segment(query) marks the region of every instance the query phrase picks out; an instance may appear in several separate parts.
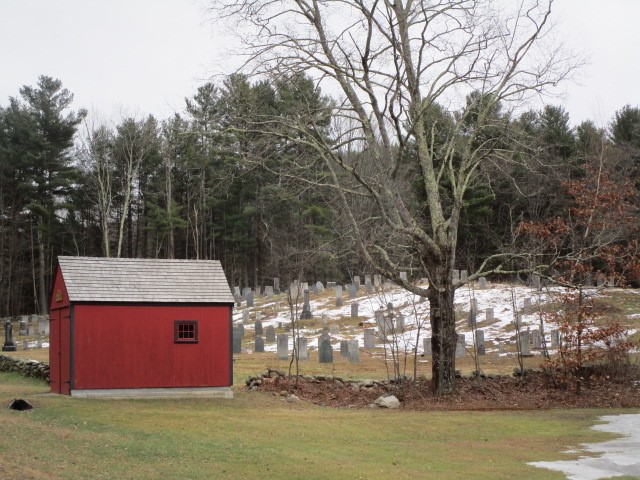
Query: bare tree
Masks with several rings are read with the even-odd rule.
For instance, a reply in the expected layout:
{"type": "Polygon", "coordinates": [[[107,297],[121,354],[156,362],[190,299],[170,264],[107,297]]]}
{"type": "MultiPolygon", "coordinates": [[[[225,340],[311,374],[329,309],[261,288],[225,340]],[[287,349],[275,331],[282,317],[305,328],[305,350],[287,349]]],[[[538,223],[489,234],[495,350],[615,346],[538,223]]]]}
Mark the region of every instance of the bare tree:
{"type": "MultiPolygon", "coordinates": [[[[325,177],[305,178],[306,166],[290,171],[303,181],[335,188],[342,213],[360,253],[373,268],[410,291],[429,299],[432,337],[434,391],[440,395],[454,391],[456,331],[453,294],[460,285],[453,282],[459,221],[467,192],[483,175],[485,166],[508,153],[504,147],[509,115],[496,115],[501,106],[519,104],[571,75],[578,64],[568,52],[553,42],[551,15],[553,0],[524,0],[500,3],[487,0],[353,0],[212,0],[213,8],[227,20],[238,20],[233,29],[243,37],[248,67],[254,73],[289,76],[303,72],[314,77],[323,88],[339,96],[334,108],[334,124],[328,133],[303,115],[304,123],[290,118],[264,118],[247,126],[257,131],[268,130],[313,149],[324,164],[325,177]],[[430,280],[427,288],[399,276],[409,263],[430,280]],[[371,241],[370,232],[381,229],[386,233],[371,241]],[[367,211],[356,207],[365,203],[371,206],[367,211]]],[[[473,280],[490,270],[501,271],[502,266],[490,257],[468,280],[473,280]]]]}

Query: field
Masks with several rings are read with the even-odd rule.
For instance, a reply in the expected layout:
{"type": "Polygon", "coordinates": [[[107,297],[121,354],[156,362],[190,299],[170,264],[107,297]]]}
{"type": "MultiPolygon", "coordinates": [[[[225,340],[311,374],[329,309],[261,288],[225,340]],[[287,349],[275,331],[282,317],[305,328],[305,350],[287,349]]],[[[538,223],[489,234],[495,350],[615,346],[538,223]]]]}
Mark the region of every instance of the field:
{"type": "Polygon", "coordinates": [[[599,415],[618,412],[614,410],[569,410],[481,412],[425,412],[337,409],[316,406],[306,402],[289,403],[276,396],[235,388],[235,400],[85,400],[47,394],[48,388],[41,382],[2,372],[0,376],[0,403],[7,405],[15,397],[28,398],[36,407],[33,411],[18,412],[3,408],[0,412],[0,479],[46,479],[61,478],[98,479],[133,478],[137,479],[174,478],[292,478],[345,479],[406,478],[543,479],[564,478],[560,474],[526,465],[531,461],[575,458],[575,454],[560,453],[583,442],[601,441],[611,436],[589,430],[599,415]]]}

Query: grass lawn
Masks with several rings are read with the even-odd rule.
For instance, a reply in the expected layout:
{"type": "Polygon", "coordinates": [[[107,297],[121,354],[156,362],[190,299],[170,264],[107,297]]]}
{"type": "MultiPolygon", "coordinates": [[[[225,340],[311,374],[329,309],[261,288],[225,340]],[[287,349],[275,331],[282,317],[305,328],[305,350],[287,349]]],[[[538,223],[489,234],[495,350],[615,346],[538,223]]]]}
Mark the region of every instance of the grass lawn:
{"type": "Polygon", "coordinates": [[[190,399],[186,400],[87,400],[47,394],[48,386],[39,381],[23,378],[15,374],[0,373],[0,479],[34,479],[65,478],[110,479],[285,478],[366,479],[385,478],[562,479],[562,474],[525,465],[529,461],[573,458],[560,452],[584,442],[601,441],[611,436],[588,430],[599,415],[617,413],[611,410],[574,410],[479,412],[425,412],[331,409],[305,403],[289,403],[276,396],[235,388],[235,400],[190,399]],[[34,411],[13,412],[5,407],[16,397],[27,399],[37,406],[34,411]]]}

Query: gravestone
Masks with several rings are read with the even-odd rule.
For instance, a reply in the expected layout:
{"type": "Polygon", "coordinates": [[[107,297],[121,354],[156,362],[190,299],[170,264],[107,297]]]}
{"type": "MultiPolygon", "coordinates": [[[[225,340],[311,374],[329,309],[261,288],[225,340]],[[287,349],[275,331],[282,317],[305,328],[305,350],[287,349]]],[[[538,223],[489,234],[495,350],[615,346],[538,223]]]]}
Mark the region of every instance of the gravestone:
{"type": "Polygon", "coordinates": [[[13,337],[13,328],[11,320],[6,320],[4,325],[5,331],[5,340],[1,351],[16,351],[17,349],[14,342],[13,337]]]}
{"type": "Polygon", "coordinates": [[[315,285],[319,293],[323,292],[324,290],[324,286],[322,282],[318,281],[317,281],[315,285]]]}
{"type": "Polygon", "coordinates": [[[243,337],[245,332],[244,325],[242,324],[237,324],[235,328],[237,329],[241,337],[243,337]]]}
{"type": "Polygon", "coordinates": [[[403,315],[399,315],[396,319],[396,326],[395,330],[400,333],[404,332],[405,328],[405,319],[403,315]]]}
{"type": "Polygon", "coordinates": [[[353,284],[357,292],[360,288],[361,284],[360,277],[358,276],[354,276],[353,280],[353,284]]]}
{"type": "Polygon", "coordinates": [[[494,308],[490,307],[487,307],[485,311],[485,317],[487,321],[493,321],[494,319],[494,308]]]}
{"type": "Polygon", "coordinates": [[[39,349],[43,348],[43,343],[42,334],[38,333],[37,336],[37,348],[39,349]]]}
{"type": "Polygon", "coordinates": [[[45,336],[48,336],[50,333],[50,319],[49,315],[45,315],[44,318],[44,332],[45,336]]]}
{"type": "Polygon", "coordinates": [[[340,307],[343,305],[342,292],[342,286],[340,285],[336,285],[335,289],[336,299],[336,307],[340,307]]]}
{"type": "Polygon", "coordinates": [[[349,362],[352,363],[359,363],[359,348],[358,341],[359,340],[355,339],[353,340],[349,340],[348,343],[348,354],[349,362]]]}
{"type": "Polygon", "coordinates": [[[352,300],[356,298],[356,289],[355,285],[349,283],[348,288],[349,299],[352,300]]]}
{"type": "Polygon", "coordinates": [[[262,286],[260,285],[256,285],[255,288],[255,293],[256,297],[260,297],[262,294],[262,286]]]}
{"type": "Polygon", "coordinates": [[[27,326],[28,335],[31,336],[35,335],[36,333],[36,329],[35,325],[32,320],[32,316],[29,316],[29,322],[27,326]]]}
{"type": "Polygon", "coordinates": [[[454,269],[453,272],[453,283],[459,283],[460,281],[460,271],[456,269],[454,269]]]}
{"type": "Polygon", "coordinates": [[[250,322],[249,310],[245,309],[242,313],[242,323],[247,324],[250,322]]]}
{"type": "Polygon", "coordinates": [[[300,285],[301,292],[305,292],[304,291],[309,289],[309,286],[307,282],[302,282],[300,285]]]}
{"type": "Polygon", "coordinates": [[[462,282],[466,282],[468,279],[468,274],[467,270],[461,270],[460,273],[460,281],[462,282]]]}
{"type": "Polygon", "coordinates": [[[458,339],[456,343],[456,347],[455,354],[456,357],[464,356],[465,354],[465,347],[466,343],[465,336],[464,334],[458,334],[458,339]]]}
{"type": "Polygon", "coordinates": [[[274,293],[274,290],[272,286],[266,286],[265,289],[265,294],[267,298],[269,298],[273,297],[274,293]]]}
{"type": "Polygon", "coordinates": [[[254,325],[256,335],[263,335],[263,326],[261,321],[259,320],[257,320],[254,325]]]}
{"type": "Polygon", "coordinates": [[[306,337],[300,337],[298,340],[298,358],[301,360],[308,360],[309,358],[308,346],[308,342],[306,337]]]}
{"type": "Polygon", "coordinates": [[[277,360],[288,360],[288,334],[277,334],[277,360]]]}
{"type": "Polygon", "coordinates": [[[264,345],[264,340],[261,336],[257,336],[255,340],[254,351],[257,353],[264,353],[265,350],[264,345]]]}
{"type": "Polygon", "coordinates": [[[312,294],[313,292],[314,296],[317,296],[319,293],[319,291],[316,285],[314,284],[312,287],[312,294]]]}
{"type": "Polygon", "coordinates": [[[373,284],[376,289],[380,288],[382,284],[381,279],[381,275],[377,274],[374,274],[373,279],[374,279],[373,284]]]}
{"type": "Polygon", "coordinates": [[[323,313],[321,318],[321,322],[323,326],[328,326],[328,315],[324,313],[323,313]]]}
{"type": "Polygon", "coordinates": [[[329,333],[332,335],[338,335],[339,333],[339,329],[337,325],[335,324],[331,324],[329,328],[329,333]]]}
{"type": "Polygon", "coordinates": [[[23,350],[27,350],[29,348],[29,344],[28,340],[24,339],[23,342],[23,350]]]}
{"type": "Polygon", "coordinates": [[[253,307],[254,303],[254,298],[253,293],[250,289],[246,297],[246,303],[247,307],[253,307]]]}
{"type": "Polygon", "coordinates": [[[273,326],[270,325],[266,327],[265,332],[266,341],[269,342],[273,342],[276,340],[276,336],[275,329],[273,326]]]}
{"type": "Polygon", "coordinates": [[[237,327],[239,326],[237,326],[233,328],[233,339],[232,341],[233,345],[232,346],[234,355],[235,354],[240,354],[242,349],[242,342],[243,334],[244,332],[237,327]]]}
{"type": "Polygon", "coordinates": [[[530,339],[530,333],[527,331],[522,331],[519,336],[519,340],[520,352],[521,356],[525,357],[526,356],[532,356],[531,350],[530,339]]]}
{"type": "Polygon", "coordinates": [[[251,289],[248,287],[244,287],[242,290],[242,297],[245,301],[246,300],[248,296],[251,292],[251,289]]]}
{"type": "Polygon", "coordinates": [[[605,282],[604,278],[599,276],[596,280],[596,286],[599,287],[603,286],[603,285],[605,282]]]}
{"type": "Polygon", "coordinates": [[[319,359],[319,363],[333,363],[333,349],[330,340],[327,338],[320,340],[319,351],[318,349],[319,359]]]}
{"type": "Polygon", "coordinates": [[[330,341],[331,341],[331,339],[328,328],[325,328],[321,334],[318,339],[318,348],[320,348],[320,345],[322,341],[326,339],[330,341]]]}
{"type": "Polygon", "coordinates": [[[365,329],[364,332],[364,348],[366,349],[370,349],[375,348],[375,334],[373,329],[365,329]]]}
{"type": "Polygon", "coordinates": [[[542,349],[542,341],[540,331],[536,329],[531,332],[532,347],[534,350],[537,349],[542,349]]]}
{"type": "Polygon", "coordinates": [[[486,353],[485,342],[484,330],[476,330],[476,342],[477,354],[480,355],[485,355],[486,353]]]}
{"type": "Polygon", "coordinates": [[[423,349],[424,355],[431,355],[432,353],[432,338],[430,337],[427,337],[423,338],[423,349]]]}
{"type": "Polygon", "coordinates": [[[532,313],[532,309],[531,298],[527,297],[528,298],[524,298],[523,310],[524,314],[530,314],[532,313]]]}
{"type": "Polygon", "coordinates": [[[498,352],[499,354],[503,354],[506,353],[506,347],[504,342],[499,342],[498,348],[498,352]]]}
{"type": "Polygon", "coordinates": [[[471,298],[470,301],[470,309],[474,311],[477,317],[478,307],[477,302],[477,298],[471,298]]]}
{"type": "Polygon", "coordinates": [[[408,272],[401,271],[399,275],[400,279],[406,282],[408,278],[407,273],[408,272]]]}
{"type": "Polygon", "coordinates": [[[22,315],[20,321],[19,326],[20,324],[19,335],[22,336],[26,336],[28,333],[28,318],[26,315],[22,315]]]}
{"type": "Polygon", "coordinates": [[[341,340],[340,343],[340,356],[344,357],[348,357],[349,356],[348,345],[348,340],[341,340]]]}
{"type": "Polygon", "coordinates": [[[309,290],[305,288],[304,293],[304,302],[302,311],[300,319],[309,319],[313,318],[313,316],[311,312],[310,305],[309,290]]]}
{"type": "Polygon", "coordinates": [[[552,330],[550,335],[551,341],[551,348],[558,348],[560,345],[560,331],[556,329],[555,329],[553,330],[552,330]]]}
{"type": "Polygon", "coordinates": [[[373,292],[373,287],[371,277],[370,275],[365,275],[365,292],[368,294],[372,294],[373,292]]]}
{"type": "Polygon", "coordinates": [[[523,327],[522,320],[521,314],[517,313],[515,315],[515,320],[514,324],[516,329],[519,330],[523,327]]]}
{"type": "Polygon", "coordinates": [[[467,325],[471,327],[475,325],[477,317],[476,316],[476,312],[474,308],[470,308],[467,318],[467,325]]]}
{"type": "Polygon", "coordinates": [[[376,310],[374,313],[374,317],[377,325],[378,331],[378,336],[381,341],[386,342],[387,338],[388,331],[385,319],[383,310],[376,310]]]}
{"type": "Polygon", "coordinates": [[[359,304],[356,302],[355,302],[351,304],[351,318],[355,318],[358,317],[358,310],[359,304]]]}
{"type": "Polygon", "coordinates": [[[478,282],[480,290],[481,289],[486,289],[487,287],[487,281],[486,277],[482,276],[484,277],[479,277],[478,282]]]}
{"type": "Polygon", "coordinates": [[[540,275],[535,273],[534,272],[531,276],[531,287],[538,289],[540,288],[540,275]]]}
{"type": "Polygon", "coordinates": [[[280,279],[278,278],[274,278],[273,281],[273,288],[274,294],[279,294],[281,293],[280,286],[280,279]]]}

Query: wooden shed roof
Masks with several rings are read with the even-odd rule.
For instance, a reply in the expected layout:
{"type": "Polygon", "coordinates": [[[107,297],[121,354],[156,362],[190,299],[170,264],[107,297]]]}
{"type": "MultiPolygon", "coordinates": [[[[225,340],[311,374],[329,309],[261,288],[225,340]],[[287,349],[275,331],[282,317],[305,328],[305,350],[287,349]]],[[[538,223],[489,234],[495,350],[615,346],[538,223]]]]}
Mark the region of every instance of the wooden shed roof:
{"type": "Polygon", "coordinates": [[[150,259],[139,259],[59,256],[58,260],[70,301],[81,302],[128,302],[197,303],[233,303],[234,300],[224,273],[219,261],[150,259]]]}

